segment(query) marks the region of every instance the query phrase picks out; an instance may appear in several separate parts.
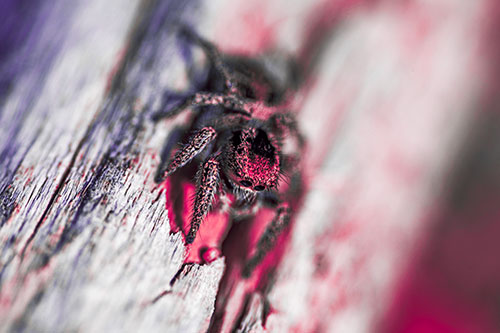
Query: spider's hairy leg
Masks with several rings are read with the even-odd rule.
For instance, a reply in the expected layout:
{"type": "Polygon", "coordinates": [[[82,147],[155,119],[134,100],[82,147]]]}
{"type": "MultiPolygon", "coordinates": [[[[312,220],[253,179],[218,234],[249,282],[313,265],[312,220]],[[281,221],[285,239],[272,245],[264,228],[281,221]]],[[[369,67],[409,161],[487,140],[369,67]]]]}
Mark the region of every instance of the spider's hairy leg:
{"type": "Polygon", "coordinates": [[[189,38],[199,45],[204,51],[208,57],[212,62],[217,71],[222,75],[225,81],[225,86],[228,91],[232,93],[237,93],[237,90],[235,82],[236,81],[231,74],[229,69],[225,65],[221,55],[218,50],[214,45],[197,34],[191,29],[185,26],[184,25],[182,32],[189,38]]]}
{"type": "Polygon", "coordinates": [[[199,92],[194,95],[190,100],[192,105],[201,106],[222,106],[231,111],[244,114],[250,116],[253,110],[254,103],[247,101],[243,100],[243,99],[233,95],[227,95],[219,93],[203,92],[199,92]]]}
{"type": "Polygon", "coordinates": [[[285,203],[277,209],[275,217],[259,239],[255,252],[251,258],[247,260],[243,269],[242,274],[243,278],[248,278],[252,273],[256,266],[261,263],[267,253],[275,247],[278,236],[289,226],[291,212],[289,207],[285,203]]]}
{"type": "Polygon", "coordinates": [[[250,117],[256,104],[245,100],[234,95],[226,95],[221,93],[205,92],[199,92],[187,98],[183,103],[170,110],[153,115],[153,120],[158,121],[163,118],[170,118],[179,114],[183,111],[192,106],[200,107],[213,106],[221,106],[234,113],[239,113],[250,117]]]}
{"type": "Polygon", "coordinates": [[[151,119],[153,122],[157,122],[163,119],[167,118],[173,118],[181,112],[188,107],[184,104],[188,98],[192,96],[193,92],[176,92],[167,90],[163,94],[160,108],[152,112],[151,119]]]}
{"type": "Polygon", "coordinates": [[[299,145],[299,148],[303,148],[305,141],[304,137],[299,130],[296,118],[292,113],[281,112],[277,112],[270,116],[267,122],[272,129],[274,133],[281,137],[285,137],[290,135],[294,137],[297,141],[299,145]]]}
{"type": "Polygon", "coordinates": [[[208,125],[213,127],[214,128],[218,131],[231,130],[248,122],[248,117],[244,115],[240,114],[228,114],[223,117],[219,117],[210,121],[208,125]]]}
{"type": "Polygon", "coordinates": [[[189,162],[207,146],[211,142],[215,139],[216,135],[216,130],[211,127],[204,127],[193,135],[190,139],[188,143],[178,150],[169,164],[166,169],[164,174],[164,178],[165,178],[189,162]]]}
{"type": "Polygon", "coordinates": [[[196,185],[196,192],[192,218],[191,219],[190,229],[188,234],[186,237],[186,243],[189,244],[193,243],[200,225],[210,209],[216,193],[220,179],[220,165],[215,157],[210,157],[200,166],[201,170],[196,185]]]}

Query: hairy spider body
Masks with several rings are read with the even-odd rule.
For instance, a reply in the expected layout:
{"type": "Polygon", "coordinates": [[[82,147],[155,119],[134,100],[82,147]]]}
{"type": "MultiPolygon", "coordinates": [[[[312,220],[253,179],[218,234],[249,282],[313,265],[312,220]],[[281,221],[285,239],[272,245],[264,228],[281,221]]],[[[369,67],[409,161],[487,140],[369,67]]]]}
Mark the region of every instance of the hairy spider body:
{"type": "Polygon", "coordinates": [[[245,266],[242,275],[249,276],[254,268],[274,246],[278,235],[288,226],[291,212],[288,202],[291,193],[284,194],[280,184],[280,178],[285,174],[300,172],[297,167],[304,141],[298,130],[293,114],[289,111],[284,89],[261,67],[257,63],[250,61],[233,61],[229,58],[224,58],[214,46],[189,30],[184,30],[185,34],[203,49],[211,61],[217,77],[212,91],[199,91],[188,97],[176,107],[157,115],[156,119],[173,116],[189,108],[195,108],[199,110],[194,119],[190,130],[192,134],[185,145],[178,149],[166,168],[162,178],[167,177],[190,162],[200,160],[200,164],[196,178],[196,191],[190,226],[185,239],[187,244],[193,243],[201,224],[209,212],[219,192],[232,198],[231,206],[233,215],[252,214],[257,206],[264,205],[276,209],[275,217],[267,227],[257,244],[257,249],[245,266]],[[292,141],[292,149],[284,150],[287,141],[292,141]]]}

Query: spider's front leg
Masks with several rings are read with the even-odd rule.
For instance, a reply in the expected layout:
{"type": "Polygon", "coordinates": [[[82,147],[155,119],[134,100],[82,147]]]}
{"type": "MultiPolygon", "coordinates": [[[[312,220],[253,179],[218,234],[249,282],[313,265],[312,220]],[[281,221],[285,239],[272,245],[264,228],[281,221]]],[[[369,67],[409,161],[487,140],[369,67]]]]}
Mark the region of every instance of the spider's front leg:
{"type": "Polygon", "coordinates": [[[186,26],[184,26],[181,31],[189,38],[197,44],[203,49],[205,53],[212,62],[215,68],[223,77],[225,85],[226,90],[231,94],[239,93],[235,84],[237,80],[232,72],[227,67],[224,61],[222,56],[217,48],[211,43],[193,31],[193,30],[186,26]]]}
{"type": "Polygon", "coordinates": [[[255,102],[247,101],[240,97],[236,95],[231,95],[219,93],[203,92],[197,92],[194,96],[187,100],[187,104],[198,106],[222,106],[227,109],[237,113],[242,113],[250,117],[255,107],[255,102]]]}
{"type": "Polygon", "coordinates": [[[191,219],[190,230],[186,238],[186,243],[189,244],[193,243],[200,225],[205,217],[208,213],[215,197],[220,179],[220,165],[215,157],[210,157],[200,166],[200,170],[196,186],[196,192],[192,218],[191,219]]]}
{"type": "Polygon", "coordinates": [[[298,127],[297,120],[293,114],[289,112],[277,112],[272,114],[267,121],[268,127],[269,125],[271,129],[279,138],[293,137],[297,141],[298,145],[297,149],[302,149],[304,145],[305,140],[298,127]]]}
{"type": "Polygon", "coordinates": [[[255,108],[258,107],[255,102],[245,100],[242,98],[235,95],[227,95],[222,93],[208,92],[199,92],[187,98],[184,102],[170,110],[157,113],[152,116],[153,121],[158,121],[164,118],[170,118],[175,116],[192,106],[198,107],[217,106],[221,106],[234,113],[239,113],[247,116],[251,116],[255,108]]]}
{"type": "Polygon", "coordinates": [[[247,260],[241,274],[244,278],[248,278],[252,273],[256,266],[262,262],[267,253],[275,247],[278,236],[289,226],[291,211],[287,204],[283,204],[277,209],[275,217],[258,240],[255,253],[247,260]]]}
{"type": "Polygon", "coordinates": [[[197,155],[211,142],[215,139],[216,135],[216,130],[211,127],[204,127],[192,136],[187,144],[177,151],[172,160],[171,160],[164,173],[164,178],[168,177],[171,174],[175,171],[188,163],[197,155]]]}

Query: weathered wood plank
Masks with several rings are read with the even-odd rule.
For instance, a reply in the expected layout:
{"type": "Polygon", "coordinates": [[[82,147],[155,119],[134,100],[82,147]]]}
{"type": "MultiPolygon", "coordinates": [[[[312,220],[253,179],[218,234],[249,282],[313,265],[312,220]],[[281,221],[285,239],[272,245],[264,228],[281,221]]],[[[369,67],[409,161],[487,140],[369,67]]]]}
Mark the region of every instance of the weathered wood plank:
{"type": "MultiPolygon", "coordinates": [[[[45,39],[41,38],[38,47],[49,63],[36,68],[39,72],[24,74],[39,94],[29,100],[25,116],[19,120],[20,128],[4,132],[8,135],[7,148],[16,148],[17,154],[27,153],[23,157],[9,156],[13,161],[22,160],[21,165],[4,164],[6,174],[15,173],[6,193],[15,206],[1,230],[4,247],[2,258],[3,322],[7,327],[32,331],[65,331],[79,329],[96,331],[148,329],[149,325],[160,331],[167,327],[197,332],[208,325],[223,265],[221,260],[210,266],[196,267],[181,276],[169,291],[170,282],[180,269],[185,250],[179,235],[170,235],[163,201],[154,190],[153,175],[158,162],[155,158],[164,138],[163,131],[155,131],[147,115],[159,107],[162,94],[175,77],[159,80],[164,73],[171,74],[179,65],[180,55],[169,46],[175,41],[174,24],[190,8],[190,4],[145,2],[137,13],[138,2],[119,10],[122,5],[111,1],[106,5],[96,2],[70,8],[61,3],[45,6],[50,16],[43,16],[35,29],[46,29],[48,35],[55,30],[62,36],[53,40],[61,49],[57,52],[46,52],[45,39]],[[70,19],[64,29],[60,19],[69,15],[70,19]],[[117,13],[117,19],[109,21],[108,14],[117,13]],[[173,295],[166,298],[157,297],[167,291],[173,295]],[[36,137],[33,143],[23,132],[36,137]],[[186,306],[181,306],[177,299],[184,299],[186,306]],[[104,23],[107,28],[95,33],[104,23]]],[[[3,114],[6,120],[14,113],[19,114],[19,101],[26,97],[26,84],[17,77],[20,92],[11,92],[3,114]]],[[[2,120],[7,129],[15,124],[2,120]]]]}

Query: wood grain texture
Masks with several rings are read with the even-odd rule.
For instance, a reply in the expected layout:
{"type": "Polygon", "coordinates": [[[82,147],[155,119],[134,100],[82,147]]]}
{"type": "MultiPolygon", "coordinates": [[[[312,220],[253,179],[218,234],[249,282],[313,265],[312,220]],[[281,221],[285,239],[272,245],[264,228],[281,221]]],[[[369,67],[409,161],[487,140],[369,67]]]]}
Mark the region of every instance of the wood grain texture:
{"type": "MultiPolygon", "coordinates": [[[[164,132],[154,130],[152,122],[147,122],[147,114],[158,106],[163,89],[157,78],[179,64],[179,56],[164,54],[175,35],[168,27],[189,5],[130,2],[127,7],[117,2],[84,3],[70,8],[62,2],[42,5],[39,25],[33,28],[34,49],[33,70],[17,77],[5,105],[1,123],[8,159],[2,160],[3,202],[8,202],[0,236],[3,240],[2,263],[2,326],[27,331],[56,331],[87,330],[91,331],[162,330],[166,327],[187,331],[200,331],[208,325],[223,267],[222,259],[209,266],[195,267],[180,274],[173,286],[169,283],[180,271],[185,250],[180,235],[170,235],[163,198],[155,190],[154,176],[164,132]],[[38,39],[39,34],[53,34],[52,38],[38,39]],[[47,49],[47,40],[57,45],[47,49]],[[183,299],[186,305],[182,306],[176,299],[183,299]],[[44,57],[37,60],[36,51],[44,57]],[[170,297],[159,297],[168,292],[170,297]],[[27,95],[30,88],[33,96],[27,95]]],[[[172,83],[172,78],[162,84],[172,83]]]]}
{"type": "Polygon", "coordinates": [[[374,330],[390,305],[395,286],[430,226],[427,216],[438,199],[473,115],[473,101],[479,94],[481,82],[475,64],[482,59],[471,46],[479,44],[479,32],[473,29],[486,0],[467,5],[445,0],[431,4],[424,1],[410,1],[411,7],[377,3],[370,9],[355,1],[245,3],[225,1],[206,3],[191,1],[75,1],[56,1],[32,4],[30,22],[25,23],[0,69],[5,78],[0,93],[0,330],[35,332],[155,332],[201,332],[212,329],[215,315],[221,331],[311,332],[316,331],[357,332],[374,330]],[[155,123],[150,118],[165,107],[168,92],[192,90],[190,69],[201,66],[190,49],[177,38],[178,22],[192,25],[227,52],[303,58],[310,26],[327,18],[332,32],[315,64],[312,83],[301,92],[300,126],[307,137],[306,173],[309,184],[302,210],[298,213],[282,263],[265,292],[250,292],[249,281],[238,279],[224,285],[225,308],[216,309],[216,299],[226,266],[224,256],[208,265],[183,264],[186,253],[181,233],[171,233],[164,200],[155,181],[166,136],[180,120],[155,123]],[[449,18],[443,21],[436,11],[449,18]],[[260,37],[268,32],[273,38],[260,37]]]}

